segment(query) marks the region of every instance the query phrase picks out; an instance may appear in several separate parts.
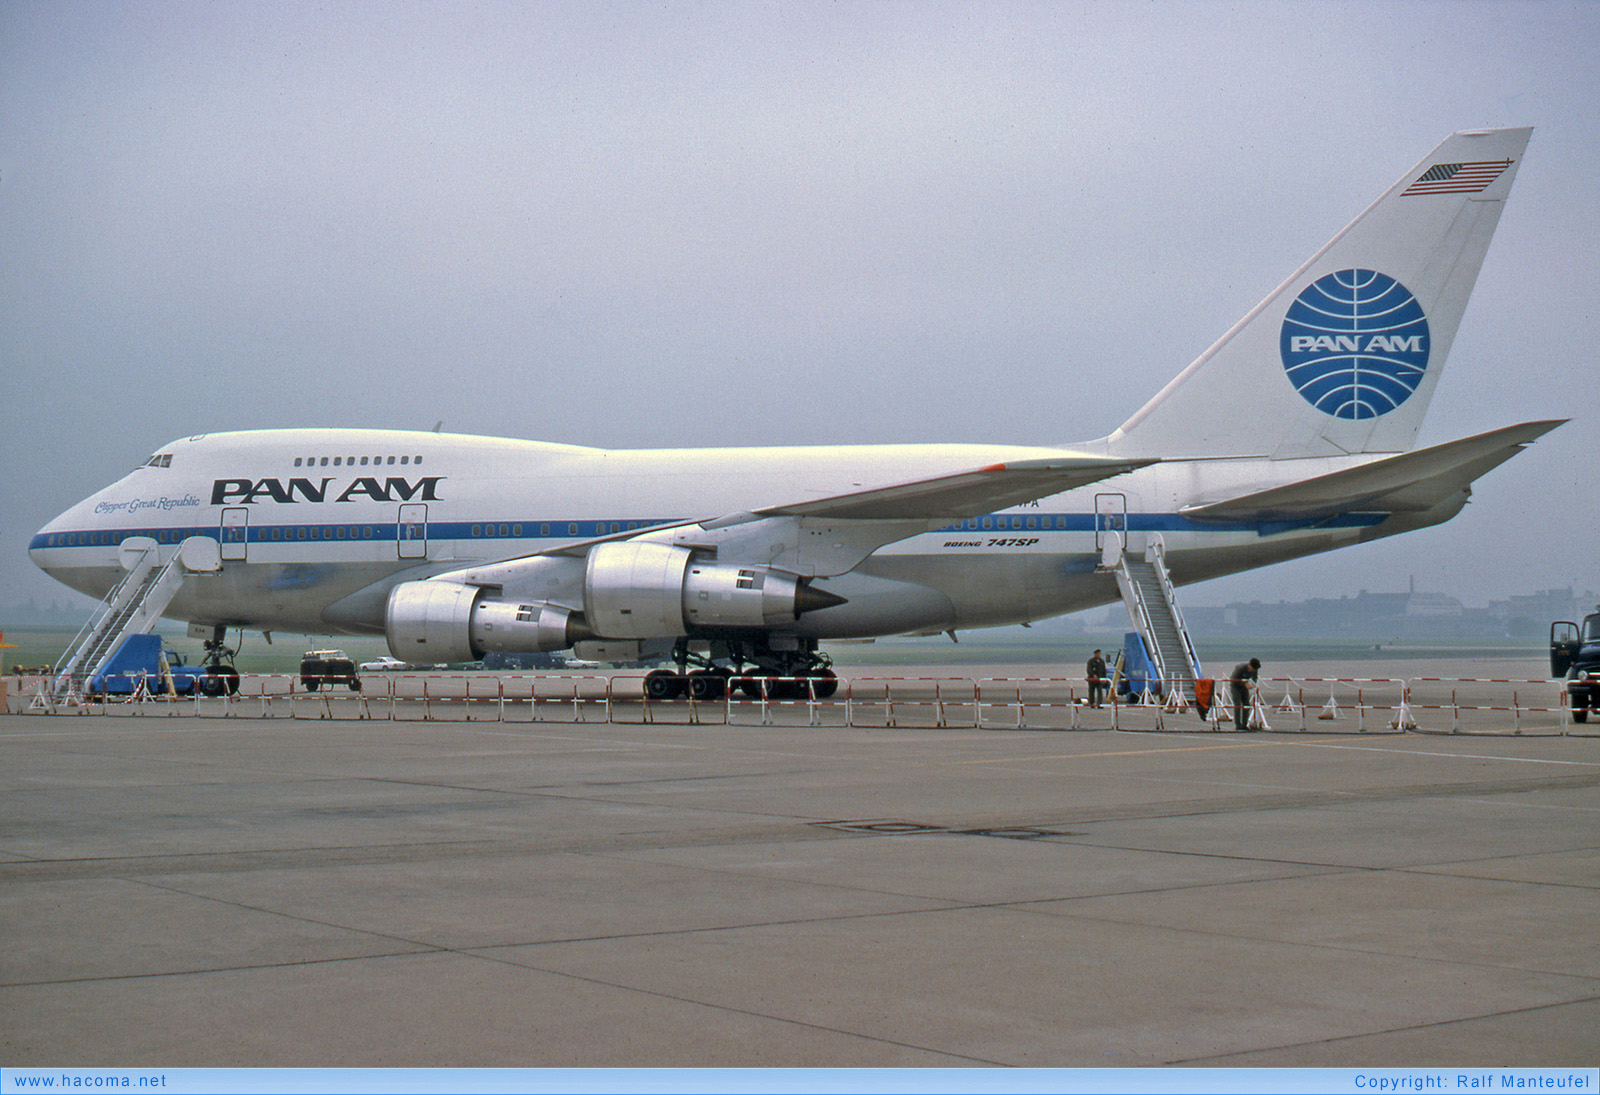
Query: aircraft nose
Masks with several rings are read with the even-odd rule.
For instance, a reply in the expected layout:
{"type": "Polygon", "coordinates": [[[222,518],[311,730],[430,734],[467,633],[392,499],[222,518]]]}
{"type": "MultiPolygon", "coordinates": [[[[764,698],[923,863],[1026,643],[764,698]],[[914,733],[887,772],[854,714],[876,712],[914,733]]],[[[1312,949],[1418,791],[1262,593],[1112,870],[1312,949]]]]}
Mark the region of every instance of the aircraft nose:
{"type": "Polygon", "coordinates": [[[57,535],[63,535],[67,524],[66,519],[71,511],[67,510],[56,516],[35,532],[30,541],[29,548],[29,556],[35,565],[48,572],[51,568],[49,564],[49,549],[55,546],[57,535]]]}
{"type": "Polygon", "coordinates": [[[30,540],[29,555],[34,564],[48,573],[54,573],[59,567],[60,556],[58,549],[77,545],[73,541],[82,536],[87,544],[88,514],[85,510],[87,504],[80,502],[54,517],[37,531],[30,540]]]}

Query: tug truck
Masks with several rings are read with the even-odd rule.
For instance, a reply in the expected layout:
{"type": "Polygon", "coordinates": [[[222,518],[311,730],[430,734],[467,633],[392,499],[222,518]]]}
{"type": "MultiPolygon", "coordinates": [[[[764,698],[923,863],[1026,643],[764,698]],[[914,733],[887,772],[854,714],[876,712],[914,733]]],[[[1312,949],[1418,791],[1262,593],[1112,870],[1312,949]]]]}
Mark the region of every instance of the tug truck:
{"type": "Polygon", "coordinates": [[[1550,657],[1552,678],[1565,678],[1567,695],[1573,722],[1586,723],[1590,709],[1600,707],[1600,612],[1585,616],[1581,626],[1571,621],[1557,621],[1551,624],[1550,657]]]}

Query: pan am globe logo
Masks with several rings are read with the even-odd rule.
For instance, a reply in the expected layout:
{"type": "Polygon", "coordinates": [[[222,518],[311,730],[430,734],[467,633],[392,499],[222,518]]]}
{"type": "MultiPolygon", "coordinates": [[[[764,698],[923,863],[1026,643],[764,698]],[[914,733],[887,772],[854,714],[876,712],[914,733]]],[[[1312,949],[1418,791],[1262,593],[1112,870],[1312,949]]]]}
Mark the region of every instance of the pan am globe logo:
{"type": "Polygon", "coordinates": [[[1309,403],[1330,416],[1351,420],[1372,419],[1391,412],[1412,395],[1426,372],[1431,347],[1426,316],[1413,295],[1395,279],[1374,270],[1349,269],[1326,275],[1302,291],[1287,311],[1280,334],[1280,355],[1290,382],[1309,403]]]}

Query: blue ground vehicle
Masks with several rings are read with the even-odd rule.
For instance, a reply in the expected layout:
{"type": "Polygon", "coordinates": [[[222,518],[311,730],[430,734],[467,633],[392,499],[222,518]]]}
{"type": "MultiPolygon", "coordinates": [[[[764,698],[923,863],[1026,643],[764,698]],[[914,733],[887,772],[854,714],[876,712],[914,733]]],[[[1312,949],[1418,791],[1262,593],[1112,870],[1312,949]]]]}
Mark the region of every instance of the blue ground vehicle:
{"type": "Polygon", "coordinates": [[[162,637],[157,634],[134,634],[127,637],[117,651],[99,672],[91,676],[85,684],[85,695],[133,695],[142,683],[147,693],[154,695],[166,694],[167,687],[162,668],[163,657],[173,690],[178,695],[193,695],[197,690],[201,695],[218,696],[237,690],[237,673],[215,672],[205,667],[187,664],[181,654],[175,651],[163,651],[162,637]]]}
{"type": "Polygon", "coordinates": [[[1571,621],[1558,621],[1551,624],[1550,656],[1552,677],[1565,677],[1571,714],[1574,722],[1585,723],[1590,709],[1600,709],[1600,612],[1585,616],[1581,626],[1571,621]]]}

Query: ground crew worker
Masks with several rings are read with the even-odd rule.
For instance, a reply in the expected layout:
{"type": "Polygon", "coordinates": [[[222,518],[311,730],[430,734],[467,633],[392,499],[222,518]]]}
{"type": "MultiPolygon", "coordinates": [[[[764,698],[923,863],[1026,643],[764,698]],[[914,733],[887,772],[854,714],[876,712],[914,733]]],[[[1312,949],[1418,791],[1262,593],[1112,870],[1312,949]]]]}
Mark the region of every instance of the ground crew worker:
{"type": "Polygon", "coordinates": [[[1237,730],[1247,730],[1250,711],[1250,694],[1252,686],[1256,684],[1261,663],[1258,658],[1253,657],[1246,663],[1241,663],[1234,668],[1230,678],[1230,691],[1234,709],[1235,722],[1237,730]]]}
{"type": "Polygon", "coordinates": [[[1101,708],[1108,689],[1107,675],[1107,666],[1100,649],[1096,649],[1086,664],[1086,673],[1088,688],[1089,704],[1090,708],[1101,708]]]}

